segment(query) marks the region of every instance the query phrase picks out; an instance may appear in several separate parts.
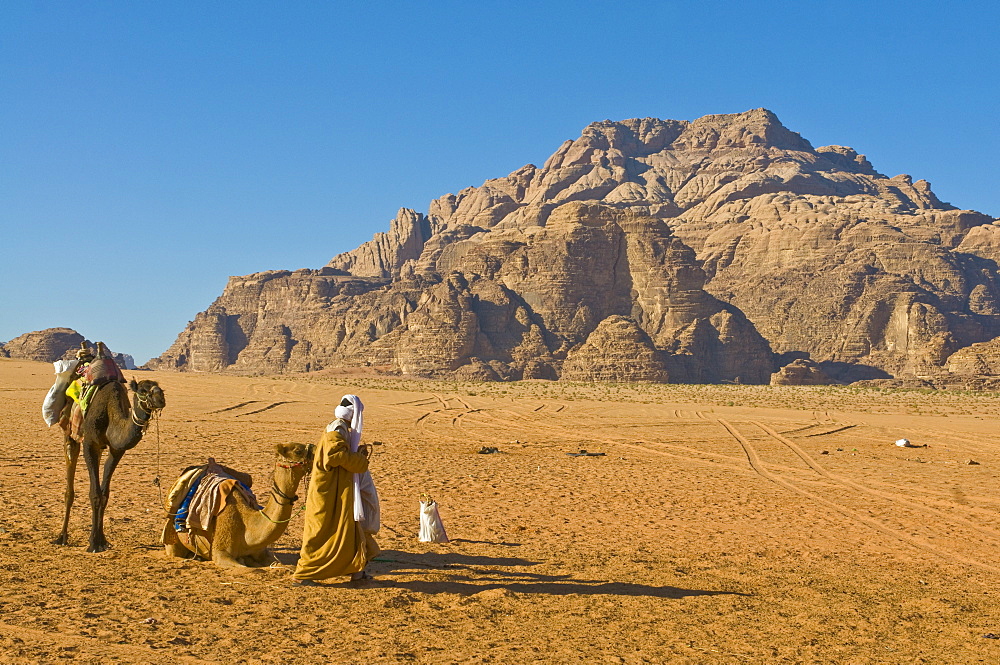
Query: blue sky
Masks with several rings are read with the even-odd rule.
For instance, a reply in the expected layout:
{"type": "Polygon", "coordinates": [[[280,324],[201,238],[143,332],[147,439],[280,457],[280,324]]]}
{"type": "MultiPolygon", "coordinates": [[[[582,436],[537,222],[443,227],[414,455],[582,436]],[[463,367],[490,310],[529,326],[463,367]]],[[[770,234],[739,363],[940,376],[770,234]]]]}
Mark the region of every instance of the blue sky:
{"type": "Polygon", "coordinates": [[[229,276],[273,269],[316,268],[385,230],[400,206],[426,212],[429,200],[543,160],[592,121],[646,116],[684,120],[766,106],[814,145],[845,144],[867,155],[880,172],[928,179],[942,201],[1000,216],[996,155],[1000,154],[998,54],[994,37],[1000,10],[988,2],[585,2],[174,2],[13,2],[0,3],[0,281],[0,343],[29,331],[65,325],[143,361],[164,351],[191,320],[220,294],[229,276]]]}

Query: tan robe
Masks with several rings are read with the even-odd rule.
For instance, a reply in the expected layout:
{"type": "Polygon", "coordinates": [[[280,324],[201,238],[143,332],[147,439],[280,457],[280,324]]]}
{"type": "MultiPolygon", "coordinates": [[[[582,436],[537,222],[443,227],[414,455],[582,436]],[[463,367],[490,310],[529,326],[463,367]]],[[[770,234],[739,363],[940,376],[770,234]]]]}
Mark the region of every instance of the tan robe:
{"type": "Polygon", "coordinates": [[[325,432],[317,447],[307,495],[302,548],[293,578],[303,580],[318,580],[360,572],[380,550],[371,534],[365,533],[354,519],[354,500],[352,473],[363,473],[368,467],[368,460],[362,453],[351,453],[347,442],[340,431],[325,432]]]}

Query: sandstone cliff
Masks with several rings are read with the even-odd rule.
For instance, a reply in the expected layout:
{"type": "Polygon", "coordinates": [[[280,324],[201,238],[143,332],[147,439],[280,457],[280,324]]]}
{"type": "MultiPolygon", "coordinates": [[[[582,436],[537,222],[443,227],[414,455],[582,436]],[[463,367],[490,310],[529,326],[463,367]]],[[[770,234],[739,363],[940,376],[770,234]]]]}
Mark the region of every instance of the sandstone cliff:
{"type": "Polygon", "coordinates": [[[845,146],[813,147],[764,108],[738,114],[706,116],[692,122],[650,119],[595,122],[578,139],[566,142],[540,168],[530,164],[507,176],[434,200],[425,214],[402,209],[388,230],[355,250],[339,254],[323,270],[263,273],[231,279],[224,293],[152,366],[202,370],[299,371],[346,364],[367,364],[386,370],[426,376],[460,375],[504,379],[538,376],[640,380],[767,382],[775,369],[772,352],[805,352],[817,363],[837,368],[837,380],[938,371],[956,350],[1000,335],[1000,233],[992,218],[940,202],[925,181],[880,175],[864,156],[845,146]]]}
{"type": "MultiPolygon", "coordinates": [[[[51,328],[44,330],[25,333],[2,345],[0,356],[42,362],[53,362],[57,360],[74,358],[82,342],[91,348],[96,347],[94,343],[86,339],[78,332],[69,328],[51,328]]],[[[134,361],[131,355],[112,352],[112,356],[122,369],[135,369],[134,361]]]]}
{"type": "Polygon", "coordinates": [[[974,344],[959,350],[949,356],[945,364],[946,370],[952,374],[965,376],[984,375],[1000,376],[1000,338],[986,342],[974,344]]]}
{"type": "Polygon", "coordinates": [[[830,385],[836,382],[827,375],[817,363],[805,358],[799,358],[782,367],[778,371],[771,375],[770,385],[791,385],[796,386],[819,385],[830,385]]]}
{"type": "Polygon", "coordinates": [[[772,355],[767,344],[739,311],[703,291],[704,275],[691,252],[658,220],[598,205],[571,204],[555,211],[546,227],[487,234],[465,246],[461,241],[445,246],[436,261],[441,271],[414,271],[415,261],[408,262],[395,278],[344,276],[342,269],[275,271],[231,279],[222,296],[190,324],[168,351],[148,366],[211,372],[226,369],[249,372],[307,371],[339,366],[362,365],[415,376],[451,376],[485,379],[558,378],[565,362],[573,379],[665,380],[669,373],[675,380],[763,382],[772,371],[772,355]],[[591,371],[583,360],[597,353],[605,359],[591,371]],[[632,354],[637,358],[614,369],[608,368],[632,354]]]}
{"type": "Polygon", "coordinates": [[[68,328],[51,328],[45,330],[26,333],[6,342],[3,346],[9,357],[16,359],[31,360],[42,362],[53,362],[62,358],[68,354],[72,355],[85,339],[80,333],[68,328]]]}

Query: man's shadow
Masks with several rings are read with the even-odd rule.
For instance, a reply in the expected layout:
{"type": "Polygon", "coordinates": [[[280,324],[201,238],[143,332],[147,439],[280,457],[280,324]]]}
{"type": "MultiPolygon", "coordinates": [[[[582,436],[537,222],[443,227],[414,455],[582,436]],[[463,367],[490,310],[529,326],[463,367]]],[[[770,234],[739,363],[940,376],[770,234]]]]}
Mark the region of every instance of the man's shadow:
{"type": "MultiPolygon", "coordinates": [[[[370,564],[367,570],[375,576],[375,585],[386,588],[399,588],[420,593],[433,594],[447,593],[468,596],[493,589],[503,589],[520,594],[563,595],[608,595],[652,597],[678,599],[687,597],[713,595],[750,595],[729,591],[688,589],[670,586],[656,586],[626,582],[611,582],[604,580],[581,580],[569,575],[553,575],[536,573],[524,570],[504,570],[504,568],[529,568],[542,563],[521,558],[432,552],[416,553],[391,550],[383,550],[370,564]],[[413,573],[439,571],[448,573],[448,579],[413,579],[413,573]]],[[[283,564],[293,566],[298,558],[298,552],[279,552],[274,553],[283,564]]]]}
{"type": "MultiPolygon", "coordinates": [[[[390,573],[397,570],[434,569],[443,569],[447,570],[468,568],[474,566],[491,566],[524,567],[538,565],[538,563],[515,557],[499,557],[470,555],[457,553],[436,553],[432,552],[418,553],[403,552],[391,550],[383,550],[372,562],[381,571],[390,573]]],[[[299,549],[291,547],[271,548],[272,553],[281,564],[294,567],[299,560],[299,549]]],[[[518,544],[504,543],[511,546],[518,546],[518,544]]],[[[451,542],[475,542],[454,540],[451,542]]]]}

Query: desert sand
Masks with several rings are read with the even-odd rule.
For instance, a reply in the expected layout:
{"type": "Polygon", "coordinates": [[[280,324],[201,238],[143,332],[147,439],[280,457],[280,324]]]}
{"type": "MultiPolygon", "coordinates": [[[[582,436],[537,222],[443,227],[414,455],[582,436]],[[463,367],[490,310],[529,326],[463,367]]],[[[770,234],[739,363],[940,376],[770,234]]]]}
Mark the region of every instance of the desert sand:
{"type": "Polygon", "coordinates": [[[113,482],[106,529],[114,549],[97,555],[85,552],[89,521],[86,473],[81,462],[68,548],[50,544],[60,527],[65,482],[60,433],[41,420],[40,405],[53,377],[48,364],[0,359],[0,474],[0,663],[577,663],[1000,663],[1000,611],[996,581],[1000,573],[1000,397],[995,394],[818,387],[573,384],[540,381],[511,384],[442,383],[353,375],[246,377],[160,372],[125,372],[161,382],[169,403],[138,447],[126,454],[113,482]],[[305,589],[289,582],[302,534],[298,515],[274,550],[279,561],[269,569],[220,570],[210,562],[167,558],[158,542],[163,516],[161,497],[183,467],[211,458],[253,474],[260,495],[269,487],[276,442],[315,442],[343,393],[357,393],[366,401],[364,441],[376,444],[371,468],[382,498],[382,553],[369,569],[377,579],[356,585],[343,580],[305,589]],[[424,492],[435,498],[452,543],[419,544],[418,499],[424,492]],[[894,446],[904,436],[917,448],[894,446]]]}

